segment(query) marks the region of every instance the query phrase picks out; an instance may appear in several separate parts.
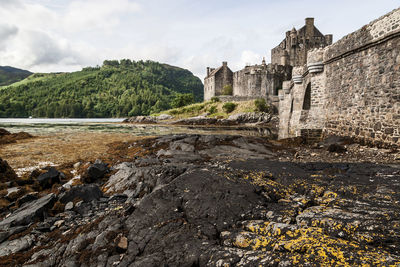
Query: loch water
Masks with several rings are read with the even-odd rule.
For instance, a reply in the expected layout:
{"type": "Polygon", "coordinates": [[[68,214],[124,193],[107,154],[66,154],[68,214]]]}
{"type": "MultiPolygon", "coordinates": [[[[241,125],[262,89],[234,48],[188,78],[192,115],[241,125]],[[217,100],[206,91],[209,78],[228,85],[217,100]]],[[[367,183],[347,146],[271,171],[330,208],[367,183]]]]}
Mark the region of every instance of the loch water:
{"type": "Polygon", "coordinates": [[[266,128],[239,126],[234,126],[224,127],[218,126],[214,127],[210,126],[187,126],[165,125],[132,124],[122,123],[125,118],[103,118],[73,119],[75,118],[39,119],[35,118],[31,119],[1,118],[0,121],[0,128],[3,128],[13,133],[23,131],[35,135],[48,135],[54,133],[65,133],[100,132],[108,132],[129,133],[135,136],[156,136],[170,134],[218,134],[256,136],[270,136],[270,130],[266,128]]]}

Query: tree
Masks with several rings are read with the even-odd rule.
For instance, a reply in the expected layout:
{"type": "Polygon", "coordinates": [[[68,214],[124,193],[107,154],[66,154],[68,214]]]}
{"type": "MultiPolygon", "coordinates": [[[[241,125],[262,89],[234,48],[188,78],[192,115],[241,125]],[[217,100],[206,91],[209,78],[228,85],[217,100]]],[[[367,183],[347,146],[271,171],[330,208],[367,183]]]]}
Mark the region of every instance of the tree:
{"type": "Polygon", "coordinates": [[[182,107],[191,104],[195,103],[193,94],[176,94],[175,98],[171,101],[171,105],[173,108],[177,108],[182,107]]]}

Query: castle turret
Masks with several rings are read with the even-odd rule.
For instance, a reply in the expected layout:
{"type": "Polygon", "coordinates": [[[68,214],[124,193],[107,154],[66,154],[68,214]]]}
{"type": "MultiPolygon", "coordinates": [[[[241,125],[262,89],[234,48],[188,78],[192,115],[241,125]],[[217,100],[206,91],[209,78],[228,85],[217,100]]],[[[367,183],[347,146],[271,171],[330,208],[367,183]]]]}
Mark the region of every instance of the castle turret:
{"type": "Polygon", "coordinates": [[[292,47],[297,45],[297,30],[295,28],[294,26],[290,33],[291,45],[292,47]]]}
{"type": "Polygon", "coordinates": [[[305,19],[306,25],[306,36],[309,37],[314,37],[314,18],[307,18],[305,19]]]}
{"type": "Polygon", "coordinates": [[[286,34],[286,45],[285,49],[287,49],[291,47],[290,38],[290,31],[287,31],[286,34]]]}
{"type": "Polygon", "coordinates": [[[285,50],[282,55],[281,58],[281,65],[285,66],[288,65],[289,65],[289,55],[287,51],[285,50]]]}
{"type": "Polygon", "coordinates": [[[331,45],[333,42],[333,35],[332,34],[329,34],[325,35],[326,44],[329,45],[331,45]]]}

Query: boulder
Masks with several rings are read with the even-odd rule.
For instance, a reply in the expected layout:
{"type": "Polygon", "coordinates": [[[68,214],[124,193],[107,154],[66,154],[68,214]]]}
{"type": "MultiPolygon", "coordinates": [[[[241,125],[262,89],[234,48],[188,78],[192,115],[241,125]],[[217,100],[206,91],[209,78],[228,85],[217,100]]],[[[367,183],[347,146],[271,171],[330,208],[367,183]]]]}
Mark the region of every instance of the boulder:
{"type": "Polygon", "coordinates": [[[251,112],[249,113],[240,113],[229,116],[228,120],[231,121],[235,121],[239,123],[261,123],[261,122],[265,123],[270,121],[272,117],[270,113],[260,112],[262,113],[251,112]]]}
{"type": "Polygon", "coordinates": [[[348,137],[336,136],[337,135],[332,135],[327,137],[321,142],[317,145],[327,150],[329,152],[343,153],[347,150],[345,146],[353,143],[352,139],[348,137]]]}
{"type": "Polygon", "coordinates": [[[1,243],[5,240],[12,235],[17,234],[26,230],[27,228],[27,226],[19,226],[17,227],[13,227],[7,230],[3,231],[0,230],[0,243],[1,243]]]}
{"type": "Polygon", "coordinates": [[[82,177],[82,180],[87,183],[94,182],[97,180],[102,178],[109,172],[110,168],[109,168],[107,163],[103,163],[102,161],[98,160],[96,160],[96,161],[94,164],[90,165],[86,172],[82,177]]]}
{"type": "Polygon", "coordinates": [[[24,204],[28,202],[30,202],[38,199],[37,192],[32,192],[34,193],[29,193],[24,196],[23,196],[16,201],[16,205],[19,207],[20,207],[24,204]]]}
{"type": "Polygon", "coordinates": [[[68,191],[61,194],[60,193],[59,199],[61,203],[66,204],[75,200],[75,199],[79,199],[84,201],[85,202],[89,202],[93,200],[99,200],[102,195],[103,195],[101,191],[97,185],[91,184],[89,185],[80,185],[73,187],[68,191]]]}
{"type": "Polygon", "coordinates": [[[135,117],[131,117],[125,120],[124,121],[124,122],[129,123],[157,123],[157,117],[151,116],[133,116],[135,117]]]}
{"type": "Polygon", "coordinates": [[[159,119],[159,121],[173,119],[174,117],[170,115],[166,114],[162,114],[160,115],[157,117],[156,117],[158,121],[159,119]]]}
{"type": "Polygon", "coordinates": [[[29,248],[33,245],[34,241],[34,236],[28,235],[15,240],[7,241],[0,245],[0,257],[6,256],[17,252],[25,250],[29,248]]]}
{"type": "Polygon", "coordinates": [[[13,181],[17,179],[18,178],[16,174],[12,168],[8,165],[7,161],[3,160],[0,157],[0,182],[4,182],[13,181]]]}
{"type": "Polygon", "coordinates": [[[11,227],[14,226],[26,225],[32,222],[37,218],[43,218],[44,213],[50,208],[52,207],[57,197],[52,193],[51,193],[35,201],[33,201],[21,207],[8,217],[2,221],[0,221],[0,230],[6,230],[11,227]]]}
{"type": "Polygon", "coordinates": [[[37,179],[42,188],[51,188],[53,184],[60,183],[62,174],[57,170],[53,167],[51,167],[46,173],[40,174],[38,178],[37,179]]]}

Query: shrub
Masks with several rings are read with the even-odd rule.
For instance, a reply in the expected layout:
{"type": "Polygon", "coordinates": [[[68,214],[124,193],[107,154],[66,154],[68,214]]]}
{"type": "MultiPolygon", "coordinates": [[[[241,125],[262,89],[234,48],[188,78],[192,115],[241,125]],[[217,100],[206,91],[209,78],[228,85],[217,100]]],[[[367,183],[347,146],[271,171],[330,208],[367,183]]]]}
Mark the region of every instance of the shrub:
{"type": "Polygon", "coordinates": [[[225,95],[232,95],[233,93],[233,89],[231,85],[226,85],[223,87],[222,94],[225,95]]]}
{"type": "Polygon", "coordinates": [[[224,104],[222,108],[223,108],[223,109],[226,113],[230,113],[235,110],[235,109],[237,105],[237,104],[230,102],[228,102],[224,104]]]}
{"type": "Polygon", "coordinates": [[[208,110],[209,113],[212,114],[216,113],[217,111],[217,106],[213,105],[215,106],[211,106],[208,110]]]}
{"type": "Polygon", "coordinates": [[[256,106],[256,111],[261,112],[267,112],[269,111],[269,107],[266,103],[265,99],[261,98],[257,99],[254,102],[255,108],[256,106]]]}
{"type": "Polygon", "coordinates": [[[211,102],[213,103],[220,102],[220,99],[217,97],[215,96],[211,98],[211,102]]]}

